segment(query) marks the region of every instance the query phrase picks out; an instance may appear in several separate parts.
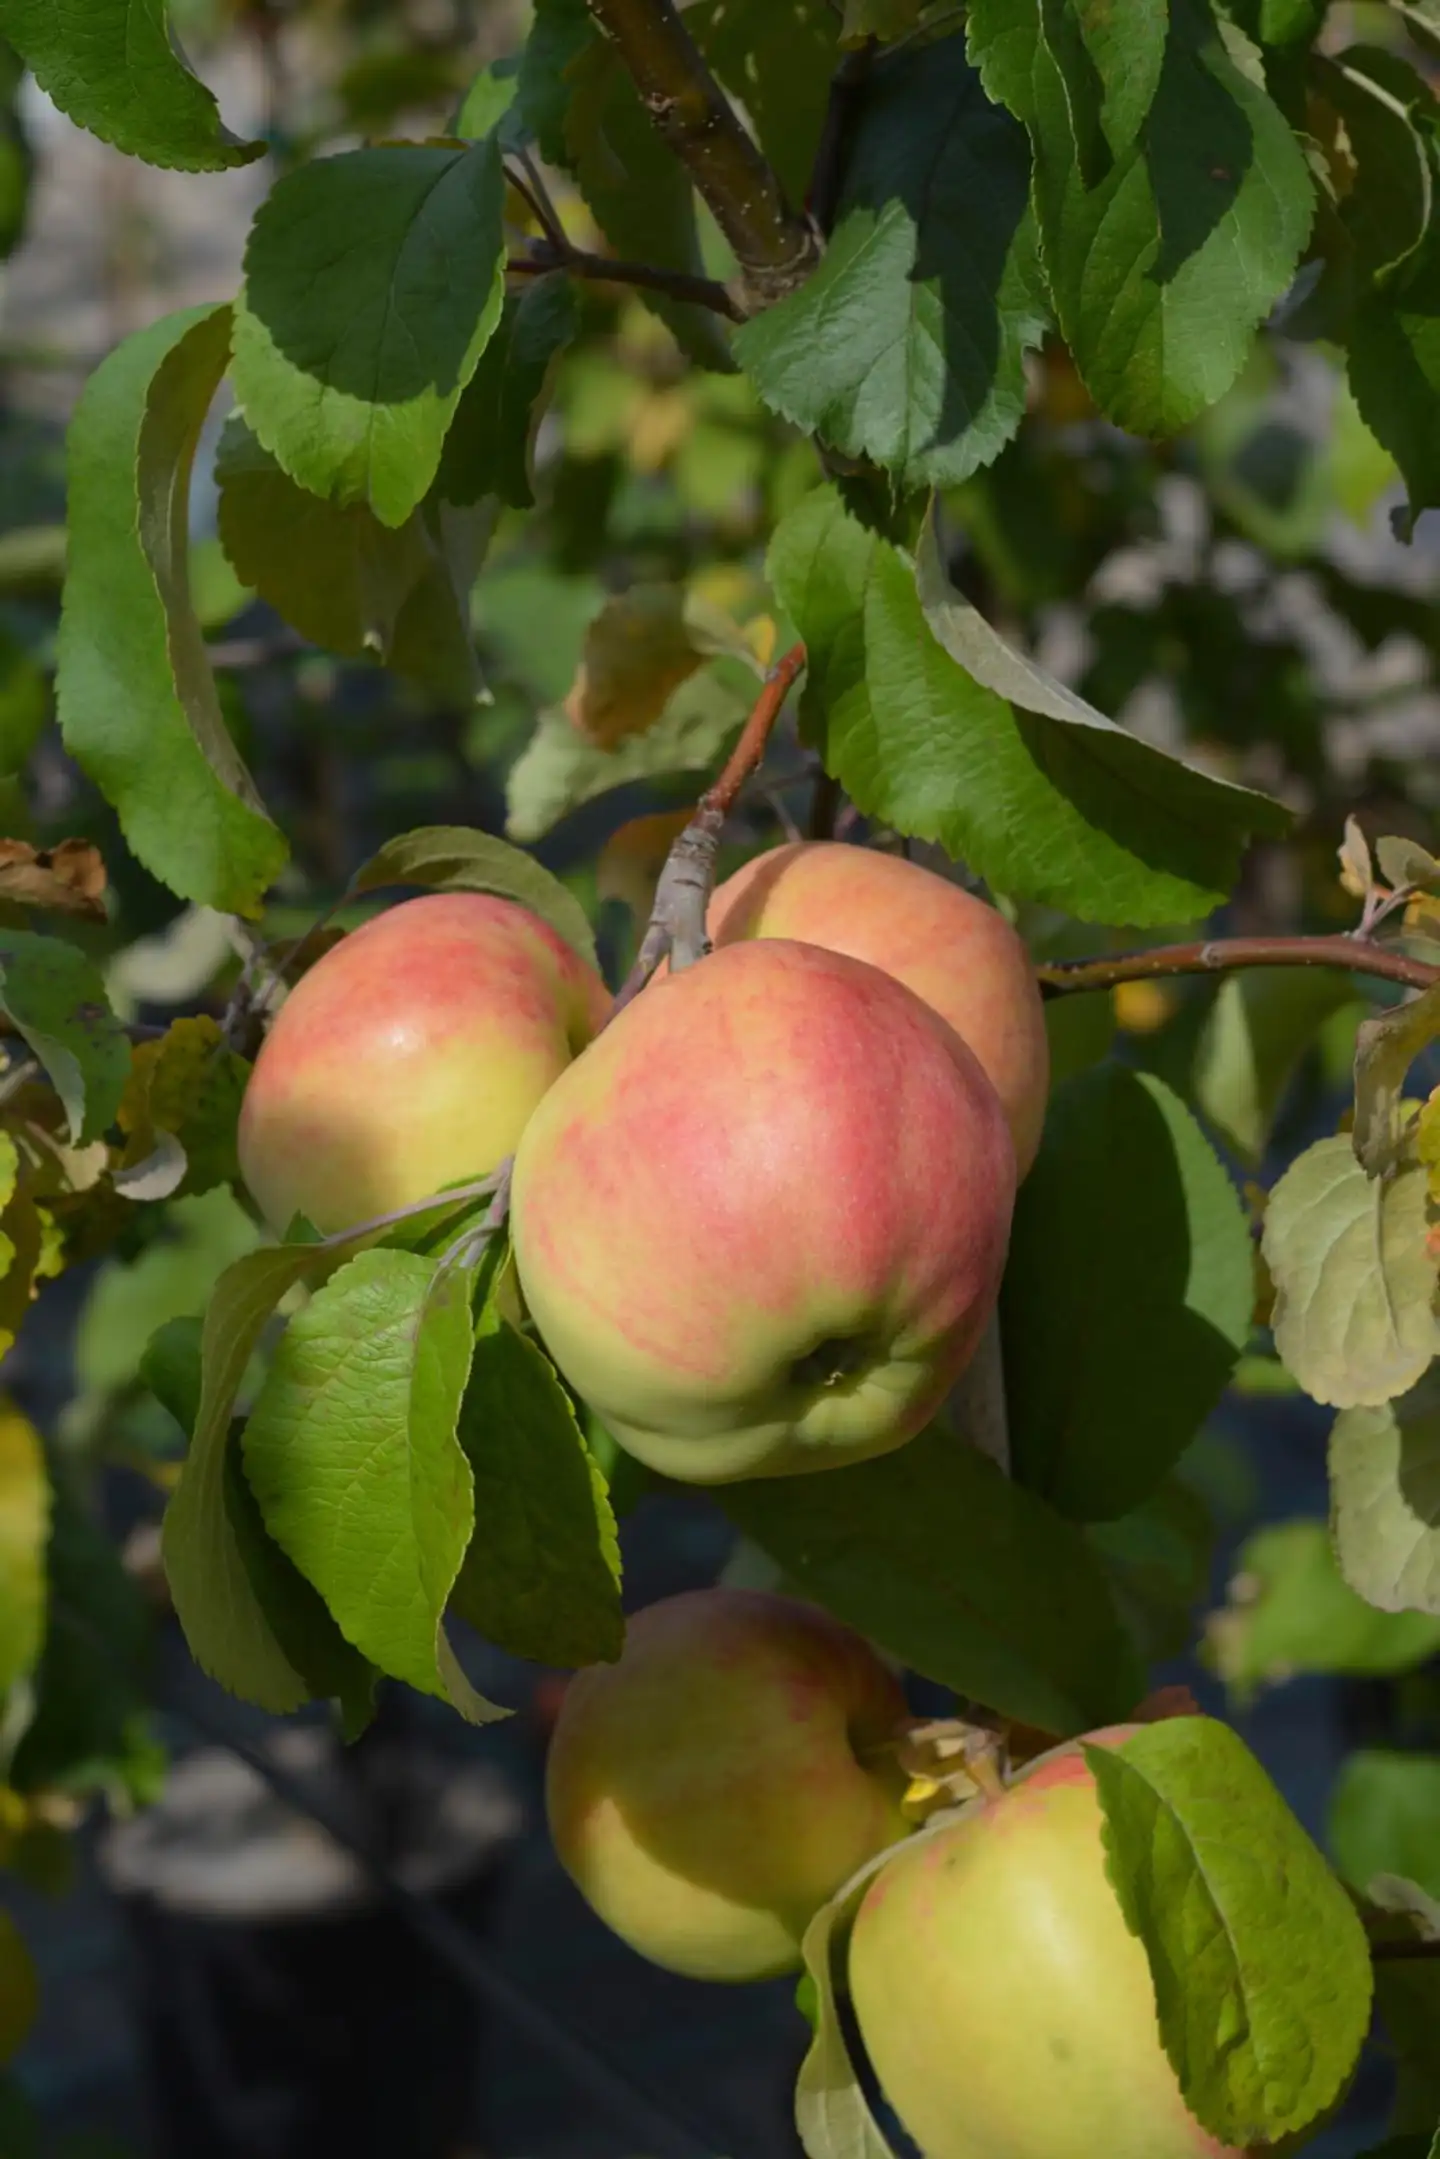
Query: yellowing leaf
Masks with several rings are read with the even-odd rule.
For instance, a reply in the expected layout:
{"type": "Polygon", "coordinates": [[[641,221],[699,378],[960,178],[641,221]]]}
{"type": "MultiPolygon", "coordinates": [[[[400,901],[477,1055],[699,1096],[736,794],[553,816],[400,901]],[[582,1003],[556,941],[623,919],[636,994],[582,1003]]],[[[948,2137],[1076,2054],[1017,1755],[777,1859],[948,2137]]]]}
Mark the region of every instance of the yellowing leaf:
{"type": "Polygon", "coordinates": [[[622,900],[641,921],[648,919],[658,879],[674,840],[690,821],[691,811],[685,809],[655,813],[630,820],[612,835],[601,852],[597,866],[597,891],[600,898],[622,900]]]}
{"type": "Polygon", "coordinates": [[[166,1134],[180,1146],[176,1175],[166,1192],[203,1193],[236,1175],[235,1132],[249,1067],[225,1042],[220,1026],[211,1018],[202,1016],[177,1019],[162,1039],[137,1047],[117,1120],[127,1139],[121,1170],[154,1160],[166,1134]]]}
{"type": "Polygon", "coordinates": [[[1117,985],[1111,995],[1117,1025],[1125,1032],[1142,1035],[1158,1031],[1170,1017],[1178,1002],[1176,994],[1169,986],[1158,981],[1141,980],[1117,985]]]}
{"type": "Polygon", "coordinates": [[[1422,846],[1409,838],[1383,837],[1377,841],[1375,850],[1382,874],[1394,889],[1412,885],[1432,892],[1440,887],[1440,862],[1422,846]]]}
{"type": "Polygon", "coordinates": [[[1343,842],[1337,851],[1340,864],[1340,882],[1344,890],[1354,897],[1363,899],[1373,887],[1375,880],[1369,846],[1364,833],[1357,820],[1352,816],[1346,818],[1343,842]]]}
{"type": "Polygon", "coordinates": [[[643,732],[658,720],[671,693],[696,670],[701,660],[685,620],[683,591],[679,586],[641,585],[607,602],[587,632],[580,668],[564,708],[575,726],[600,747],[611,748],[631,734],[643,732]]]}
{"type": "Polygon", "coordinates": [[[688,596],[679,585],[638,585],[608,601],[587,630],[579,670],[563,708],[576,729],[599,748],[612,749],[631,736],[644,733],[659,721],[673,693],[710,657],[729,654],[756,666],[755,641],[700,590],[688,596]]]}
{"type": "Polygon", "coordinates": [[[1264,1229],[1263,1254],[1276,1288],[1273,1323],[1276,1348],[1284,1363],[1312,1399],[1341,1408],[1383,1403],[1414,1385],[1440,1349],[1440,1328],[1435,1315],[1436,1269],[1427,1249],[1427,1176],[1421,1164],[1406,1163],[1385,1179],[1368,1177],[1344,1135],[1321,1140],[1299,1157],[1272,1191],[1264,1229]]]}
{"type": "Polygon", "coordinates": [[[49,1528],[50,1490],[41,1441],[30,1421],[12,1404],[0,1398],[0,1697],[33,1668],[39,1653],[45,1625],[45,1551],[49,1528]]]}
{"type": "Polygon", "coordinates": [[[1415,1152],[1420,1162],[1426,1166],[1428,1191],[1432,1201],[1440,1202],[1440,1087],[1436,1087],[1422,1106],[1414,1127],[1415,1152]]]}

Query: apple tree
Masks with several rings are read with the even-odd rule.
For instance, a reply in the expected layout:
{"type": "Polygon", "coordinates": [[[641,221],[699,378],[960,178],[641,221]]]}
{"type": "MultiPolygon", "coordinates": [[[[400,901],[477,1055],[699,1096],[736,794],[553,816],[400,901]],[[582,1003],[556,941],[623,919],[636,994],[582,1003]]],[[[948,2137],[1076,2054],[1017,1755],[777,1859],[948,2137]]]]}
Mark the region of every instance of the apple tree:
{"type": "MultiPolygon", "coordinates": [[[[1440,2136],[1440,1891],[1382,1823],[1435,1802],[1440,1757],[1352,1763],[1329,1866],[1231,1728],[1153,1685],[1152,1668],[1193,1641],[1216,1531],[1196,1448],[1224,1393],[1300,1392],[1331,1410],[1331,1525],[1284,1523],[1255,1539],[1206,1654],[1237,1691],[1295,1669],[1403,1673],[1440,1650],[1439,1333],[1440,867],[1424,702],[1440,618],[1423,513],[1440,507],[1440,11],[1288,0],[544,0],[486,27],[376,44],[368,26],[261,140],[228,125],[159,0],[0,0],[13,65],[115,154],[184,173],[198,205],[217,175],[267,161],[237,289],[125,335],[89,374],[68,425],[62,604],[55,638],[0,643],[7,817],[54,716],[85,823],[0,842],[0,1341],[67,1268],[201,1238],[207,1301],[156,1329],[124,1383],[183,1445],[163,1518],[163,1585],[202,1669],[270,1713],[324,1700],[354,1736],[385,1677],[492,1720],[462,1657],[467,1629],[513,1655],[574,1671],[551,1776],[556,1845],[590,1899],[637,1947],[705,1977],[801,1969],[815,2033],[796,2104],[809,2159],[889,2159],[905,2129],[933,2159],[1179,2158],[1301,2148],[1344,2101],[1376,2003],[1401,2067],[1392,2159],[1440,2136]],[[618,1519],[667,1481],[707,1487],[755,1581],[625,1627],[618,1519]],[[112,932],[130,886],[214,942],[180,991],[137,990],[112,932]],[[391,813],[405,778],[337,839],[335,772],[396,772],[439,743],[420,818],[391,813]],[[949,1690],[952,1717],[910,1718],[899,1669],[949,1690]],[[339,683],[362,684],[363,729],[328,716],[339,683]],[[814,1746],[781,1731],[799,1691],[816,1708],[814,1746]]],[[[0,1836],[33,1853],[91,1789],[150,1789],[126,1583],[52,1449],[0,1403],[0,1836]],[[88,1689],[61,1617],[78,1602],[121,1676],[88,1689]]],[[[275,62],[308,11],[246,0],[229,31],[275,62]]],[[[24,1948],[0,1933],[0,1998],[26,2002],[24,1948]]]]}

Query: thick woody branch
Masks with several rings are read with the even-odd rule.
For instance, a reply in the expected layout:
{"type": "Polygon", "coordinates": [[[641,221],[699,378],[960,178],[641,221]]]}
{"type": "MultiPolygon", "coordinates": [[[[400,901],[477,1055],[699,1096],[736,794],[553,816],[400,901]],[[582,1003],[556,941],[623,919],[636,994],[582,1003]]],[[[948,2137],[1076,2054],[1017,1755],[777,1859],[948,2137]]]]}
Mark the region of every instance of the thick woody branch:
{"type": "Polygon", "coordinates": [[[805,647],[799,643],[788,650],[767,673],[765,683],[731,755],[714,784],[701,797],[692,818],[674,842],[659,881],[649,924],[637,958],[612,1007],[612,1019],[641,992],[667,957],[676,972],[703,957],[709,949],[706,921],[722,829],[743,785],[759,765],[786,698],[806,661],[805,647]]]}
{"type": "Polygon", "coordinates": [[[736,256],[751,312],[781,299],[801,284],[819,258],[819,236],[810,220],[791,211],[777,177],[720,89],[671,0],[586,0],[591,15],[616,46],[658,131],[685,167],[736,256]]]}
{"type": "Polygon", "coordinates": [[[1141,952],[1088,959],[1045,962],[1037,966],[1037,975],[1045,997],[1083,991],[1105,990],[1131,981],[1279,966],[1325,967],[1368,975],[1423,990],[1440,981],[1440,968],[1409,956],[1396,948],[1363,937],[1336,935],[1232,938],[1156,947],[1141,952]]]}

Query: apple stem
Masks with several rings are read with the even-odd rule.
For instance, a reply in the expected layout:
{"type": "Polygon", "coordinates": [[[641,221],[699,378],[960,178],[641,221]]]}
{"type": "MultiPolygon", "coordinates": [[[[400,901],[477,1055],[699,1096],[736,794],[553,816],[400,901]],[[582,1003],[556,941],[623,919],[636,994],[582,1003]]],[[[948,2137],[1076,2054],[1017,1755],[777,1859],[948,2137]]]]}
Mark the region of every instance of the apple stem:
{"type": "Polygon", "coordinates": [[[766,673],[762,690],[726,763],[713,785],[701,796],[693,815],[672,845],[657,886],[650,919],[635,962],[612,1006],[611,1021],[643,990],[667,958],[675,973],[704,957],[710,949],[706,920],[724,824],[744,784],[760,763],[788,694],[806,663],[805,647],[798,643],[785,652],[766,673]]]}

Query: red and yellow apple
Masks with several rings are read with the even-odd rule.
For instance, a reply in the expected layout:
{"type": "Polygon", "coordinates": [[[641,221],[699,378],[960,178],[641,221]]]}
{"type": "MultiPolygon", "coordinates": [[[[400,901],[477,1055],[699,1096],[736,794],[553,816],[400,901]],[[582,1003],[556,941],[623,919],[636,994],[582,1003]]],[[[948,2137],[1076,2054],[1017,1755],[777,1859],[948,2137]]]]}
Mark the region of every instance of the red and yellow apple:
{"type": "MultiPolygon", "coordinates": [[[[1188,2112],[1161,2042],[1149,1965],[1142,1943],[1129,1931],[1106,1873],[1095,1781],[1078,1746],[1049,1756],[996,1800],[897,1851],[870,1883],[855,1919],[849,1950],[850,1990],[859,2030],[879,2085],[926,2159],[1188,2159],[1242,2159],[1215,2141],[1188,2112]]],[[[1092,1744],[1119,1745],[1135,1727],[1113,1727],[1087,1736],[1092,1744]]]]}
{"type": "Polygon", "coordinates": [[[1038,1147],[1049,1085],[1049,1051],[1042,1004],[1031,960],[1020,937],[995,909],[935,873],[900,857],[846,844],[798,842],[765,853],[744,866],[715,891],[708,918],[709,933],[718,947],[753,938],[779,937],[814,943],[865,961],[896,977],[941,1015],[970,1047],[994,1084],[1009,1121],[1021,1178],[1027,1173],[1038,1147]]]}
{"type": "Polygon", "coordinates": [[[1013,1146],[997,1096],[973,1054],[908,989],[874,967],[816,946],[775,939],[730,946],[644,991],[558,1080],[536,1110],[517,1149],[510,1217],[521,1291],[553,1358],[621,1445],[661,1473],[700,1484],[826,1468],[880,1455],[914,1436],[937,1409],[975,1349],[993,1308],[1006,1252],[1015,1181],[1013,1146]]]}
{"type": "Polygon", "coordinates": [[[567,1689],[549,1755],[546,1802],[558,1857],[598,1915],[639,1952],[672,1970],[711,1980],[750,1981],[798,1967],[802,1932],[818,1907],[868,1859],[907,1831],[898,1803],[906,1782],[886,1746],[907,1720],[900,1684],[863,1639],[815,1608],[773,1594],[719,1588],[675,1596],[633,1617],[619,1663],[585,1669],[567,1689]]]}
{"type": "Polygon", "coordinates": [[[417,897],[373,918],[331,950],[303,977],[281,1008],[262,1047],[243,1104],[239,1136],[241,1174],[268,1221],[282,1233],[298,1212],[327,1234],[423,1199],[446,1184],[486,1175],[514,1150],[530,1114],[547,1089],[602,1025],[611,1000],[599,976],[540,917],[515,902],[474,892],[417,897]]]}

